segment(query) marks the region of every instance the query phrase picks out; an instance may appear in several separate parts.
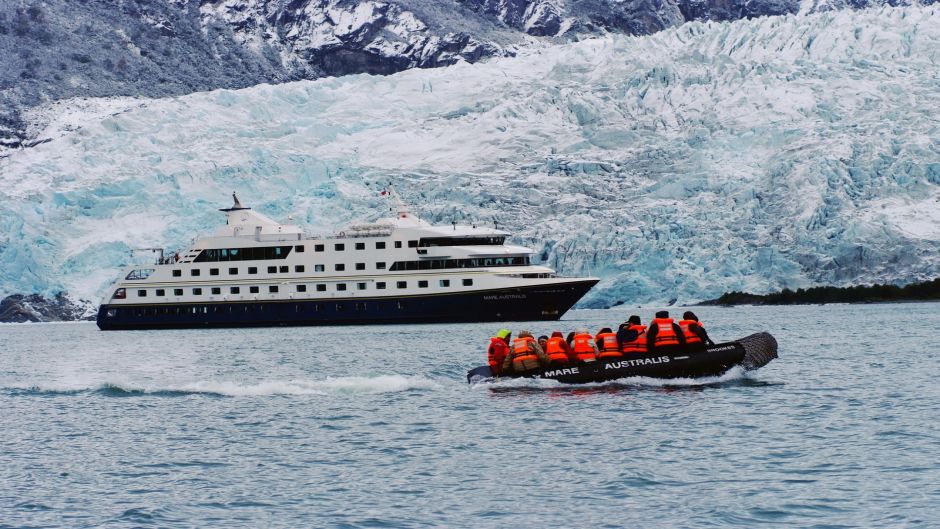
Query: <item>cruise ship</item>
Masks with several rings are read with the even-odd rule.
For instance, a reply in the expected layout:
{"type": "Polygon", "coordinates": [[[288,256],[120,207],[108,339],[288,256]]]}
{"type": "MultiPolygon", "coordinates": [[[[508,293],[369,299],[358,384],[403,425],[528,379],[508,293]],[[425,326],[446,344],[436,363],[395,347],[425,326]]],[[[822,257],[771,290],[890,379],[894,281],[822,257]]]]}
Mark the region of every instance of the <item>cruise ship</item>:
{"type": "Polygon", "coordinates": [[[210,236],[196,239],[189,249],[146,266],[128,266],[108,291],[97,312],[97,326],[103,330],[312,325],[557,320],[599,281],[592,277],[570,278],[557,276],[553,269],[532,263],[532,249],[505,243],[509,233],[480,226],[434,226],[417,217],[399,200],[386,219],[350,226],[329,237],[308,237],[297,225],[281,224],[243,205],[233,193],[234,206],[222,210],[227,223],[210,236]]]}

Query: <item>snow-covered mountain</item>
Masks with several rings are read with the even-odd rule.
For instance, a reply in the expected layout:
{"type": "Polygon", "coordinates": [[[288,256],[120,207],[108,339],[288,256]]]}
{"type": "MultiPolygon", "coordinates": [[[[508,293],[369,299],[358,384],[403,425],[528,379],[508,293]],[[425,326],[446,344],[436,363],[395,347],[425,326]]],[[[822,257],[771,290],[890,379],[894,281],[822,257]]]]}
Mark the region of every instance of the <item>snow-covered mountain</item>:
{"type": "Polygon", "coordinates": [[[940,7],[928,6],[774,17],[728,23],[692,23],[645,37],[608,36],[571,44],[520,51],[516,57],[380,76],[358,75],[160,99],[118,99],[66,102],[44,109],[51,125],[39,134],[51,141],[0,159],[0,295],[66,292],[76,298],[95,299],[135,247],[181,247],[222,220],[216,208],[226,206],[234,189],[249,206],[322,232],[371,216],[384,205],[377,191],[390,181],[430,222],[492,221],[518,234],[517,241],[538,248],[541,259],[567,274],[598,273],[604,280],[585,301],[586,306],[710,298],[729,290],[763,291],[821,284],[917,280],[936,276],[940,259],[940,32],[940,7]]]}
{"type": "Polygon", "coordinates": [[[20,0],[0,2],[0,148],[27,146],[43,140],[30,134],[35,125],[23,111],[50,101],[78,97],[133,96],[160,97],[223,88],[240,88],[261,84],[360,73],[392,73],[415,67],[427,68],[514,54],[519,47],[536,46],[603,33],[648,34],[692,20],[726,20],[909,0],[434,0],[65,0],[20,0]]]}

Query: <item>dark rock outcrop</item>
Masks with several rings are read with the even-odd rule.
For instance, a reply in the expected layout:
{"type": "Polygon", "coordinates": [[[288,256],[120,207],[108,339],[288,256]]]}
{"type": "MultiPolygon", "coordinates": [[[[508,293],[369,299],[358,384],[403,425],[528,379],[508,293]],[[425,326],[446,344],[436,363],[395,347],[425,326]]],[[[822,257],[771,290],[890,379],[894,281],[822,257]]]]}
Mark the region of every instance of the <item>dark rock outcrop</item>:
{"type": "Polygon", "coordinates": [[[0,301],[0,322],[8,323],[65,321],[86,320],[92,320],[93,316],[88,309],[89,305],[76,303],[61,293],[52,298],[47,298],[35,294],[26,296],[19,294],[9,296],[0,301]]]}

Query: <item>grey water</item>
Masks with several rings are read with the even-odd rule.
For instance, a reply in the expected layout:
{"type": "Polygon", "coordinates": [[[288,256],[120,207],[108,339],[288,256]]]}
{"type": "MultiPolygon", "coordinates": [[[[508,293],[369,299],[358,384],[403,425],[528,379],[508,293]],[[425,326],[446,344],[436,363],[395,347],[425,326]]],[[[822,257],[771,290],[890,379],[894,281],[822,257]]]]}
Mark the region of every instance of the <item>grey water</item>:
{"type": "MultiPolygon", "coordinates": [[[[171,331],[99,332],[92,323],[0,325],[0,527],[765,527],[940,527],[940,371],[937,357],[940,304],[697,308],[713,337],[724,341],[767,329],[779,339],[781,357],[757,372],[697,381],[627,380],[585,387],[565,386],[549,381],[516,381],[468,387],[465,371],[484,362],[483,348],[499,326],[479,324],[171,331]]],[[[617,324],[634,311],[648,319],[652,310],[571,311],[561,322],[511,324],[538,332],[617,324]]]]}

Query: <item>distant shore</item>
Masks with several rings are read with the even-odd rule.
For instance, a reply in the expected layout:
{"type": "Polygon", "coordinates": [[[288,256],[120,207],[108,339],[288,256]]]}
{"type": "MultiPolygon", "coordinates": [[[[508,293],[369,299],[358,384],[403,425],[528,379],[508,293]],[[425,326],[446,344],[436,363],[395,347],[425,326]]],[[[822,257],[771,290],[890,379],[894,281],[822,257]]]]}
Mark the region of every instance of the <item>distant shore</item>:
{"type": "Polygon", "coordinates": [[[697,304],[701,306],[762,305],[782,305],[844,303],[883,303],[925,301],[940,301],[940,278],[933,280],[901,286],[888,284],[862,285],[847,287],[817,287],[793,290],[787,289],[773,293],[761,295],[735,291],[726,293],[716,299],[703,301],[697,304]]]}

